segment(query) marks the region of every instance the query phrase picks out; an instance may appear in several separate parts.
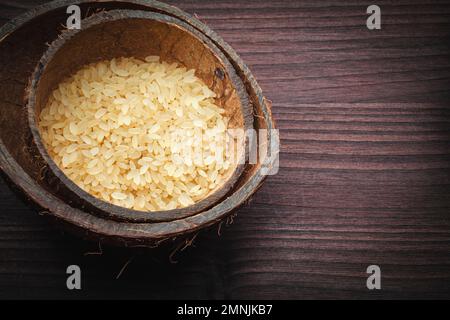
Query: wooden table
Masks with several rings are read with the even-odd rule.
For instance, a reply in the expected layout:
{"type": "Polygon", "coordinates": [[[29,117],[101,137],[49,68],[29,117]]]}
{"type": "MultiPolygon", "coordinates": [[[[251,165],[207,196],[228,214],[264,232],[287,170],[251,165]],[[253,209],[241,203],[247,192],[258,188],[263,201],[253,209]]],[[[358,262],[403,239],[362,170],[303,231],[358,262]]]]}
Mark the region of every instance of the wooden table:
{"type": "MultiPolygon", "coordinates": [[[[240,210],[232,225],[221,230],[221,238],[214,229],[196,239],[195,245],[176,256],[178,263],[171,265],[166,257],[150,253],[136,254],[123,249],[103,248],[101,255],[85,255],[86,252],[98,251],[97,244],[88,243],[60,232],[23,204],[2,182],[0,188],[0,298],[260,298],[279,299],[329,298],[450,298],[450,4],[446,1],[375,1],[381,7],[382,30],[367,30],[366,23],[368,1],[273,1],[249,0],[191,1],[169,1],[199,17],[231,44],[253,71],[268,98],[274,101],[273,112],[281,134],[280,173],[269,179],[250,204],[240,210]],[[82,291],[66,290],[66,267],[73,263],[82,268],[82,291]],[[366,267],[379,264],[382,274],[382,290],[366,289],[366,267]]],[[[0,0],[0,24],[45,0],[0,0]]]]}

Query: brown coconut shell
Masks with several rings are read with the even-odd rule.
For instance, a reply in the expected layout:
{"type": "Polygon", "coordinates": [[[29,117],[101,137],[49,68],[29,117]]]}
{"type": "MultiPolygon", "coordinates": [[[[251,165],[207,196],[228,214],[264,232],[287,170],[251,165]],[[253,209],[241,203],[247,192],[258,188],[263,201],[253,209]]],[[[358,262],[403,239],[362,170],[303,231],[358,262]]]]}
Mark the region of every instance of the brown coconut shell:
{"type": "Polygon", "coordinates": [[[196,29],[176,18],[158,13],[138,10],[113,10],[97,13],[83,20],[79,30],[66,30],[51,44],[40,60],[30,80],[26,96],[29,126],[33,137],[32,149],[36,147],[39,158],[43,159],[43,169],[46,174],[38,181],[43,187],[52,190],[60,199],[72,201],[72,205],[99,216],[119,221],[138,222],[153,222],[177,220],[203,211],[221,200],[230,190],[243,172],[248,148],[243,140],[242,153],[238,157],[238,164],[223,183],[205,198],[190,206],[184,208],[164,211],[145,212],[124,208],[101,200],[87,193],[70,180],[54,162],[44,146],[38,127],[38,118],[41,111],[46,104],[49,96],[59,83],[87,64],[122,57],[133,57],[142,59],[150,55],[160,56],[161,60],[169,63],[176,62],[190,69],[195,69],[198,77],[217,95],[216,104],[225,110],[225,115],[230,119],[229,128],[246,130],[253,127],[253,116],[247,93],[241,79],[221,51],[206,37],[196,29]]]}
{"type": "MultiPolygon", "coordinates": [[[[201,229],[213,226],[227,218],[241,205],[245,203],[260,186],[265,178],[264,170],[274,165],[273,158],[267,157],[259,158],[257,164],[247,165],[236,183],[224,199],[207,210],[178,220],[159,222],[131,222],[119,221],[90,213],[74,204],[78,199],[61,199],[53,187],[47,188],[37,181],[46,174],[40,156],[33,151],[33,139],[28,123],[25,100],[27,85],[37,63],[47,49],[48,45],[62,32],[66,17],[65,10],[72,1],[56,1],[37,8],[9,22],[0,29],[0,167],[6,180],[33,204],[38,208],[41,214],[56,221],[62,226],[88,239],[98,240],[122,246],[156,246],[166,240],[176,238],[179,242],[189,239],[201,229]]],[[[251,72],[231,47],[209,28],[194,17],[174,7],[154,1],[140,1],[80,1],[83,17],[102,10],[123,9],[136,9],[162,13],[178,18],[210,39],[229,61],[244,84],[253,109],[253,127],[269,129],[266,138],[259,141],[269,149],[271,145],[267,142],[278,138],[276,132],[269,130],[274,128],[269,102],[263,97],[261,90],[251,72]]]]}

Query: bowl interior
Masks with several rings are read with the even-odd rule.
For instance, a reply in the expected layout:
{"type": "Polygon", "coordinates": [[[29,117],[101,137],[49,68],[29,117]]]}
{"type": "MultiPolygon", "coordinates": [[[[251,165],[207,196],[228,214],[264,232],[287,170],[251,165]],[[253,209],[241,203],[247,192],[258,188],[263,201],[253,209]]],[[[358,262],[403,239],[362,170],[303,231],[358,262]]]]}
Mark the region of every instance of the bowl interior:
{"type": "Polygon", "coordinates": [[[238,163],[231,172],[226,182],[210,192],[207,197],[193,205],[186,208],[148,213],[119,207],[96,198],[81,189],[66,176],[52,160],[42,142],[37,124],[38,117],[53,90],[65,79],[87,64],[120,57],[133,57],[142,59],[150,55],[159,55],[162,61],[179,63],[188,68],[196,70],[196,75],[217,95],[216,103],[225,110],[225,115],[230,119],[229,128],[238,128],[247,129],[252,127],[252,116],[245,90],[240,79],[221,52],[203,35],[177,19],[156,13],[137,11],[117,10],[97,14],[82,21],[82,30],[69,30],[51,44],[39,63],[31,79],[28,100],[28,119],[33,138],[39,152],[50,170],[64,186],[63,197],[79,197],[89,210],[121,220],[140,221],[168,221],[185,217],[199,212],[211,206],[226,195],[242,173],[244,167],[246,148],[242,148],[241,153],[237,155],[238,163]]]}

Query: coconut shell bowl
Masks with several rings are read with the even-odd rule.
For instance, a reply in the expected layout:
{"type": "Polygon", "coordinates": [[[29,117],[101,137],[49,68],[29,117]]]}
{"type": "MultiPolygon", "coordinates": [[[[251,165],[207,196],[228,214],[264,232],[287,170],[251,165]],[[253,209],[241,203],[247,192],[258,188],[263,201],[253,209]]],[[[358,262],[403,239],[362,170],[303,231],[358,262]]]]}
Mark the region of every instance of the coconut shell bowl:
{"type": "Polygon", "coordinates": [[[0,156],[0,168],[7,183],[34,206],[41,215],[55,222],[61,227],[86,239],[127,247],[154,247],[166,240],[173,239],[182,242],[189,240],[201,230],[215,226],[236,212],[237,208],[248,201],[261,185],[275,161],[270,149],[273,141],[277,139],[269,101],[265,99],[253,75],[234,50],[213,31],[197,19],[174,7],[155,1],[80,1],[81,15],[81,28],[68,30],[65,26],[68,15],[66,9],[73,1],[55,1],[39,7],[9,22],[0,29],[0,156]],[[189,69],[195,69],[195,75],[216,94],[215,102],[229,119],[228,128],[248,130],[266,129],[258,137],[259,155],[249,162],[250,139],[243,139],[237,157],[238,161],[224,181],[202,199],[187,207],[160,211],[140,211],[118,206],[96,198],[79,187],[56,165],[45,146],[38,125],[38,116],[52,92],[60,82],[87,64],[122,57],[143,58],[147,56],[159,56],[161,60],[170,63],[175,62],[189,69]]]}

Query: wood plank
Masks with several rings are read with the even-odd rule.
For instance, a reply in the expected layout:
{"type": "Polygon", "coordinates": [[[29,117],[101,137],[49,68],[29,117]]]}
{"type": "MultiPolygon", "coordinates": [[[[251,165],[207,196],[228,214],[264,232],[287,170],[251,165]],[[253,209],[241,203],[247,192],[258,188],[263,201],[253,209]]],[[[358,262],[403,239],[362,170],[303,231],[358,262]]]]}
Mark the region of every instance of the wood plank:
{"type": "MultiPolygon", "coordinates": [[[[280,173],[270,177],[251,202],[239,210],[232,224],[200,234],[192,247],[173,256],[179,263],[169,264],[166,253],[103,248],[103,255],[84,255],[98,249],[98,245],[81,241],[57,230],[21,202],[4,184],[0,185],[0,298],[224,298],[275,299],[328,298],[450,298],[450,260],[450,64],[450,3],[444,0],[422,1],[377,1],[382,9],[382,30],[369,31],[365,28],[366,6],[372,3],[354,0],[248,1],[222,0],[215,1],[171,0],[170,3],[198,16],[233,46],[251,68],[268,98],[273,101],[273,111],[281,136],[280,173]],[[65,269],[70,263],[82,266],[84,290],[71,293],[65,289],[65,269]],[[366,267],[377,263],[382,269],[382,291],[366,290],[366,267]],[[129,259],[133,259],[120,278],[114,279],[129,259]]],[[[0,0],[0,24],[45,0],[0,0]]]]}

